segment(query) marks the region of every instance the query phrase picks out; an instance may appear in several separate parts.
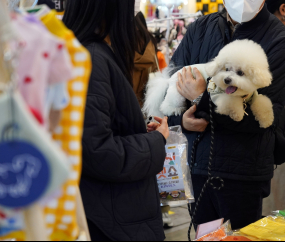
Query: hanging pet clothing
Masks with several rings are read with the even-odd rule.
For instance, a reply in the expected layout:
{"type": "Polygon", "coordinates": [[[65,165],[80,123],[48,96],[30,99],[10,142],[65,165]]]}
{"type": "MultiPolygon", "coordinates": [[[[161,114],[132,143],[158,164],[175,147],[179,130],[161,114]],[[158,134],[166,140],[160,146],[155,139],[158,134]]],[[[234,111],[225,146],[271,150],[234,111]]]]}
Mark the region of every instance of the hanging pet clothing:
{"type": "Polygon", "coordinates": [[[186,137],[182,132],[181,126],[175,126],[170,128],[170,134],[168,140],[167,138],[166,151],[167,155],[165,161],[163,171],[157,175],[158,184],[161,202],[164,205],[182,205],[186,203],[194,203],[194,196],[190,171],[187,159],[188,147],[188,142],[186,137]]]}
{"type": "Polygon", "coordinates": [[[79,42],[75,37],[72,31],[68,30],[62,22],[57,19],[55,10],[41,17],[42,21],[49,31],[53,34],[65,41],[65,44],[70,55],[72,63],[74,67],[73,78],[68,82],[67,87],[68,93],[70,97],[70,104],[63,110],[61,120],[53,135],[54,140],[58,143],[68,156],[70,164],[72,167],[72,172],[70,177],[63,187],[61,197],[49,202],[45,210],[46,216],[46,221],[51,241],[52,240],[77,240],[79,233],[76,211],[76,204],[77,189],[79,182],[81,172],[82,158],[82,147],[81,142],[83,130],[83,124],[87,91],[88,87],[91,70],[91,58],[89,53],[79,42]]]}
{"type": "MultiPolygon", "coordinates": [[[[35,119],[30,113],[19,93],[16,92],[12,94],[3,93],[0,97],[0,112],[2,114],[0,121],[0,129],[2,132],[4,138],[14,133],[16,138],[8,142],[2,139],[0,146],[0,150],[4,149],[2,154],[6,153],[7,160],[14,161],[14,164],[12,161],[12,167],[9,168],[4,164],[9,163],[2,158],[0,162],[2,166],[2,171],[7,170],[15,173],[25,171],[23,163],[31,163],[34,165],[27,169],[32,180],[38,178],[39,176],[42,182],[41,187],[34,183],[34,186],[38,188],[40,194],[34,196],[33,200],[36,201],[45,196],[53,193],[66,181],[69,176],[69,165],[66,156],[54,142],[49,137],[48,133],[44,132],[35,119]],[[24,149],[28,151],[25,157],[18,156],[22,153],[24,149]],[[47,173],[40,173],[43,169],[47,173]],[[28,156],[31,152],[32,156],[28,156]],[[14,159],[14,156],[19,159],[14,159]]],[[[24,193],[21,199],[14,203],[10,202],[6,203],[4,199],[0,199],[0,205],[7,207],[12,207],[16,208],[28,206],[30,202],[23,199],[24,193]]],[[[2,180],[7,176],[3,173],[2,180]]],[[[26,183],[30,185],[32,181],[26,183]]],[[[21,186],[21,191],[24,190],[21,186]]]]}
{"type": "MultiPolygon", "coordinates": [[[[66,156],[50,138],[48,134],[44,132],[25,104],[19,93],[14,93],[5,93],[0,96],[0,111],[3,115],[0,120],[0,129],[2,134],[2,138],[0,144],[0,150],[2,157],[0,164],[0,203],[2,216],[7,217],[7,223],[16,229],[22,215],[18,214],[18,221],[9,215],[10,211],[12,214],[14,209],[29,207],[36,202],[45,196],[49,196],[59,189],[69,176],[69,167],[66,156]]],[[[9,232],[7,227],[6,232],[9,232]]]]}

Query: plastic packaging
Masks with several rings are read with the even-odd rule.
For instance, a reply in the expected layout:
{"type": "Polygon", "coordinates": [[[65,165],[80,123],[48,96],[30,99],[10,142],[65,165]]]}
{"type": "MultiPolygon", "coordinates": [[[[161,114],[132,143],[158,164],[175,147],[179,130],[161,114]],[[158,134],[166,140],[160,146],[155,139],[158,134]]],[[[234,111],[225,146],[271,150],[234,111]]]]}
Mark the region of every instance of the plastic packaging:
{"type": "Polygon", "coordinates": [[[282,216],[269,216],[250,225],[240,230],[242,234],[256,238],[259,240],[276,241],[285,241],[285,218],[282,216]]]}
{"type": "Polygon", "coordinates": [[[247,238],[248,237],[241,236],[227,236],[226,238],[221,241],[253,241],[247,238]]]}
{"type": "Polygon", "coordinates": [[[279,210],[271,212],[276,216],[283,216],[285,219],[285,210],[280,211],[282,210],[279,210]]]}
{"type": "Polygon", "coordinates": [[[232,235],[232,232],[231,225],[230,221],[228,221],[222,225],[219,229],[196,240],[194,241],[222,241],[227,238],[227,237],[232,235]]]}
{"type": "Polygon", "coordinates": [[[194,203],[194,195],[190,170],[188,163],[188,142],[186,136],[182,132],[181,126],[174,126],[169,128],[170,132],[170,136],[167,140],[166,151],[167,155],[165,160],[164,167],[163,171],[158,174],[157,176],[159,191],[162,205],[178,206],[187,203],[194,203]]]}

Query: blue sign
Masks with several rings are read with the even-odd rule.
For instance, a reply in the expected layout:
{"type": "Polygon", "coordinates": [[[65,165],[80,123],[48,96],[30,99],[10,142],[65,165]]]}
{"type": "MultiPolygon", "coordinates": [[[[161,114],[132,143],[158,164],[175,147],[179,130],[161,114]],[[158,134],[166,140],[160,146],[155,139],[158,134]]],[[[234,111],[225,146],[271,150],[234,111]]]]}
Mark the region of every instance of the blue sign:
{"type": "Polygon", "coordinates": [[[48,162],[41,152],[34,146],[28,143],[21,141],[12,141],[10,142],[6,142],[0,143],[0,205],[9,208],[22,208],[30,205],[38,200],[44,193],[49,185],[50,177],[50,170],[48,162]]]}

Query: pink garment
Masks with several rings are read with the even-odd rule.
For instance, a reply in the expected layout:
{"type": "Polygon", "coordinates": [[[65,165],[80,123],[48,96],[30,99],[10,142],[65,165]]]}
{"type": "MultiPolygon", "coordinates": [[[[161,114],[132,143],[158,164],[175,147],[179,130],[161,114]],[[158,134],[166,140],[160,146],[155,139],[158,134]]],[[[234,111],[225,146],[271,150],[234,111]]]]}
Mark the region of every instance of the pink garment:
{"type": "Polygon", "coordinates": [[[46,98],[46,91],[50,85],[66,82],[72,79],[72,74],[73,68],[70,57],[66,48],[65,47],[64,42],[50,34],[48,31],[38,24],[27,21],[23,16],[15,16],[13,19],[13,23],[20,38],[20,54],[19,54],[17,71],[19,82],[19,89],[24,99],[30,107],[38,112],[44,119],[46,118],[44,114],[46,98]]]}

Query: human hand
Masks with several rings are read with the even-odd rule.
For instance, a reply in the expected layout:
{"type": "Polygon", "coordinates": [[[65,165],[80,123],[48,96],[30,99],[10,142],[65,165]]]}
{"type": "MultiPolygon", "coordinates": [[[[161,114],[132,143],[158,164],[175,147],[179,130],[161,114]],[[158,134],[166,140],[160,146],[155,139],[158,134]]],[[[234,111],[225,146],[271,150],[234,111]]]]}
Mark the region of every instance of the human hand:
{"type": "Polygon", "coordinates": [[[185,112],[183,116],[182,123],[183,128],[187,130],[187,131],[200,132],[204,132],[209,124],[210,123],[203,119],[196,119],[194,113],[195,113],[197,109],[196,105],[195,105],[185,112]]]}
{"type": "Polygon", "coordinates": [[[161,133],[164,137],[167,141],[167,139],[169,136],[168,118],[169,117],[165,117],[162,119],[158,117],[154,117],[154,119],[159,123],[155,123],[153,122],[147,125],[147,130],[148,132],[157,131],[161,133]]]}
{"type": "Polygon", "coordinates": [[[196,99],[203,93],[204,93],[207,87],[206,81],[198,69],[196,68],[193,69],[196,79],[194,77],[192,73],[192,68],[190,67],[188,68],[183,68],[182,73],[178,73],[178,77],[177,88],[178,92],[184,97],[189,100],[192,101],[196,99]]]}

